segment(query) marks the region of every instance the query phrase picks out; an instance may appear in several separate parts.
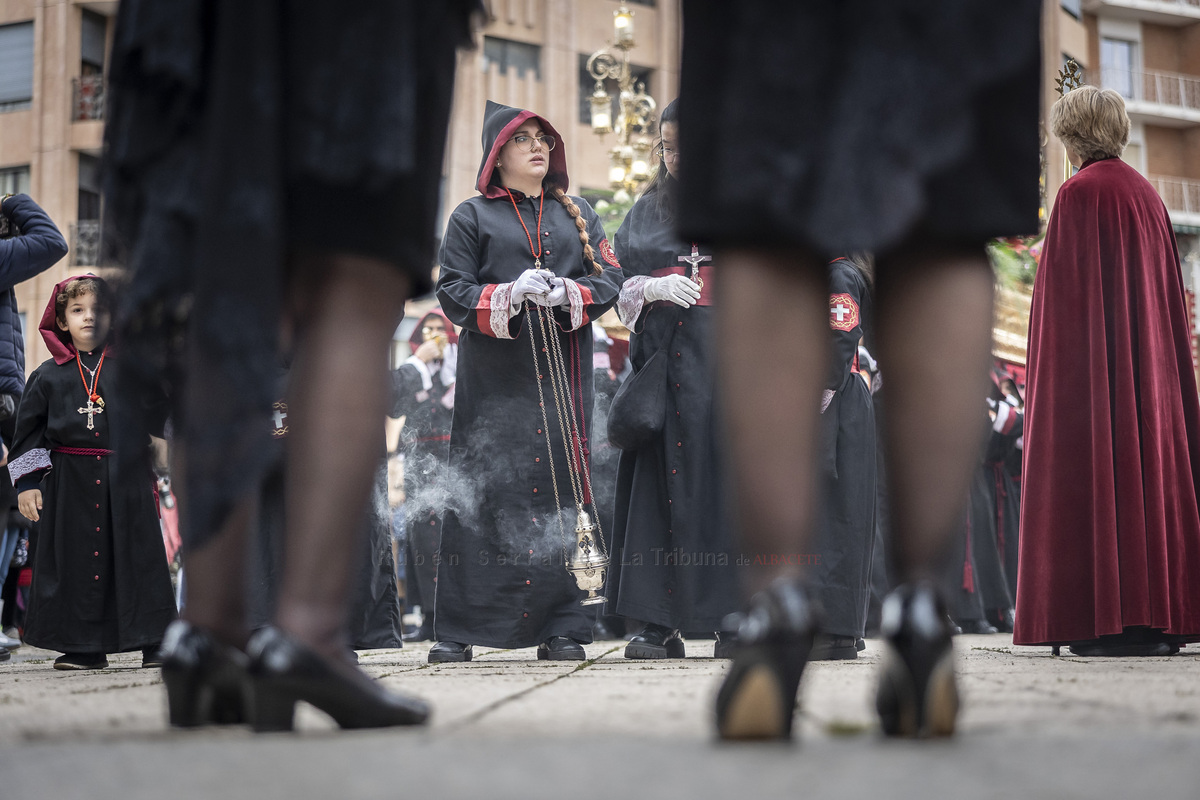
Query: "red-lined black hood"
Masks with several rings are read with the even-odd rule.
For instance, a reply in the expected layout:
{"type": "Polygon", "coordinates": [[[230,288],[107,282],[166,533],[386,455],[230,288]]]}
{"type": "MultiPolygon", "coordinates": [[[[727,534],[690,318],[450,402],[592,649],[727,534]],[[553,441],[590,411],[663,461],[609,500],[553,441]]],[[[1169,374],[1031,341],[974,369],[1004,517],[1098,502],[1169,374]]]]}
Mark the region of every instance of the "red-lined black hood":
{"type": "Polygon", "coordinates": [[[442,312],[440,308],[436,308],[423,315],[410,336],[409,341],[413,354],[424,341],[422,330],[425,321],[431,317],[438,317],[444,322],[447,334],[448,344],[457,344],[459,338],[454,326],[447,316],[442,312]]]}
{"type": "Polygon", "coordinates": [[[488,100],[486,106],[482,137],[483,156],[477,178],[476,189],[486,197],[492,198],[504,196],[502,188],[491,183],[499,151],[521,124],[533,117],[538,120],[544,132],[557,138],[557,146],[548,155],[548,170],[542,184],[548,188],[555,187],[567,192],[569,185],[565,156],[565,147],[561,136],[547,120],[531,111],[513,108],[488,100]]]}

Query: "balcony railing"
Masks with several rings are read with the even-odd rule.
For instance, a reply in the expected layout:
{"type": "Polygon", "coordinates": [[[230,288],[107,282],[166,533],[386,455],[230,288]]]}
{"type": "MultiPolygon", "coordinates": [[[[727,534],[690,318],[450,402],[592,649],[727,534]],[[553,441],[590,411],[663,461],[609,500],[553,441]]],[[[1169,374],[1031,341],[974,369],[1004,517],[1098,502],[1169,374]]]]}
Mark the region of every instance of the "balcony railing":
{"type": "Polygon", "coordinates": [[[1154,104],[1173,107],[1200,113],[1200,78],[1191,75],[1157,70],[1130,70],[1103,66],[1097,75],[1095,70],[1087,71],[1085,81],[1094,82],[1098,76],[1100,86],[1114,89],[1122,94],[1128,101],[1154,104]]]}
{"type": "Polygon", "coordinates": [[[97,220],[83,220],[72,224],[70,228],[71,238],[71,266],[94,266],[98,264],[100,255],[101,223],[97,220]]]}
{"type": "Polygon", "coordinates": [[[1171,21],[1170,16],[1177,15],[1194,19],[1200,12],[1200,0],[1084,0],[1083,7],[1085,11],[1097,12],[1106,9],[1121,9],[1128,13],[1140,14],[1150,20],[1164,22],[1168,24],[1180,24],[1171,21]]]}
{"type": "Polygon", "coordinates": [[[100,120],[104,119],[105,87],[103,76],[99,75],[94,75],[73,79],[73,106],[72,121],[100,120]]]}
{"type": "Polygon", "coordinates": [[[1147,177],[1162,198],[1174,223],[1191,227],[1200,227],[1200,181],[1170,176],[1147,175],[1147,177]]]}

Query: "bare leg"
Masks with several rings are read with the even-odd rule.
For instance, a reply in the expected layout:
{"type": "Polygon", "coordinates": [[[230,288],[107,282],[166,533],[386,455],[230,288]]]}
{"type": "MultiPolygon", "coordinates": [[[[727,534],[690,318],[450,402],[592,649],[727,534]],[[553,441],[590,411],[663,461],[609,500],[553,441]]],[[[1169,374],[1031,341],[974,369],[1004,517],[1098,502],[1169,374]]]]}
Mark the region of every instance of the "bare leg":
{"type": "Polygon", "coordinates": [[[296,265],[293,317],[297,339],[288,395],[291,422],[286,493],[286,551],[276,620],[279,627],[316,651],[335,658],[344,655],[348,602],[362,516],[378,461],[374,455],[381,446],[386,409],[387,374],[385,354],[409,290],[409,279],[386,262],[348,255],[300,258],[296,265]]]}
{"type": "Polygon", "coordinates": [[[723,386],[735,387],[739,397],[763,398],[750,413],[726,394],[724,409],[727,440],[732,453],[732,474],[742,546],[748,557],[764,556],[764,563],[753,566],[747,574],[747,590],[756,592],[781,575],[797,573],[797,567],[769,563],[771,555],[801,552],[809,539],[816,492],[814,462],[821,381],[828,355],[827,290],[824,262],[818,258],[750,251],[732,251],[725,255],[726,270],[718,307],[717,347],[723,386]]]}
{"type": "Polygon", "coordinates": [[[982,250],[923,248],[905,249],[881,261],[878,282],[878,340],[887,396],[885,440],[897,577],[902,583],[933,577],[946,552],[950,535],[967,499],[970,479],[977,465],[982,439],[983,401],[986,391],[992,327],[993,273],[982,250]]]}

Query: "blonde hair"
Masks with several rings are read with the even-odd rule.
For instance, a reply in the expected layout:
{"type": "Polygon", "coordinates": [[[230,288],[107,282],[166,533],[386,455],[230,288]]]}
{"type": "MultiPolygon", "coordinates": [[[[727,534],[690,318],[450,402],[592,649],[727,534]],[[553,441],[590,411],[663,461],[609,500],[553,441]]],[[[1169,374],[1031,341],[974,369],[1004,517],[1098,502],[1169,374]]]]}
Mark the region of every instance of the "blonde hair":
{"type": "Polygon", "coordinates": [[[587,225],[581,214],[579,207],[569,198],[561,188],[553,187],[551,196],[564,206],[574,221],[579,233],[579,239],[583,247],[583,254],[586,261],[590,262],[593,268],[592,275],[599,275],[603,272],[603,268],[595,259],[594,249],[590,243],[587,231],[587,225]]]}
{"type": "Polygon", "coordinates": [[[1061,140],[1065,146],[1084,160],[1106,158],[1120,156],[1129,141],[1131,125],[1122,96],[1114,90],[1087,85],[1069,92],[1056,101],[1051,110],[1050,123],[1053,134],[1061,140]]]}

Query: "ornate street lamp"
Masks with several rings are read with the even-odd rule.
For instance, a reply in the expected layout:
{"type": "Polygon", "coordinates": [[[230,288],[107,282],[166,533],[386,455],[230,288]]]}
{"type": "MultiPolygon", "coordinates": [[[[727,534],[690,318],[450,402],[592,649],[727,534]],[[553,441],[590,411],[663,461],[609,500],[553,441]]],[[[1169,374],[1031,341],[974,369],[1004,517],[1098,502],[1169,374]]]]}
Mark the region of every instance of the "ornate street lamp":
{"type": "Polygon", "coordinates": [[[646,92],[644,82],[634,83],[629,61],[629,51],[636,46],[634,13],[623,4],[614,12],[614,45],[591,54],[586,64],[589,74],[597,81],[590,101],[593,132],[600,136],[616,132],[617,142],[610,152],[610,185],[619,192],[636,193],[650,176],[650,160],[656,103],[646,92]],[[614,119],[611,97],[605,89],[604,80],[616,80],[619,90],[617,112],[614,119]]]}

